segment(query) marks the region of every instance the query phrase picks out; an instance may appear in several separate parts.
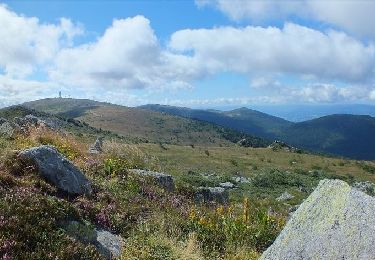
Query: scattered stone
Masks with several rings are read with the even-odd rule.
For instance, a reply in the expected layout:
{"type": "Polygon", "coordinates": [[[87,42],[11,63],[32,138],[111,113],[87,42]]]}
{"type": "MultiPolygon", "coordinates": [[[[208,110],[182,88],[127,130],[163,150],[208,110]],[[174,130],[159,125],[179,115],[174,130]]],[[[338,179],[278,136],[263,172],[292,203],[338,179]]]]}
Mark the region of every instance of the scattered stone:
{"type": "Polygon", "coordinates": [[[236,177],[232,177],[232,180],[236,182],[237,183],[250,183],[251,181],[250,179],[242,176],[238,176],[236,177]]]}
{"type": "Polygon", "coordinates": [[[289,200],[294,198],[295,197],[286,191],[277,198],[275,199],[278,201],[284,201],[289,200]]]}
{"type": "Polygon", "coordinates": [[[220,183],[219,186],[225,189],[232,189],[236,186],[232,183],[230,182],[222,182],[224,183],[220,183]]]}
{"type": "Polygon", "coordinates": [[[86,224],[76,221],[67,221],[62,223],[63,228],[69,236],[73,237],[78,240],[85,244],[92,244],[97,247],[98,251],[107,259],[112,259],[116,258],[120,256],[123,243],[123,240],[121,236],[115,235],[108,231],[104,230],[99,230],[92,227],[86,224]]]}
{"type": "Polygon", "coordinates": [[[42,121],[39,118],[33,115],[29,114],[24,117],[15,117],[13,121],[21,127],[31,127],[29,126],[35,127],[39,125],[39,121],[42,121]]]}
{"type": "Polygon", "coordinates": [[[314,191],[300,206],[292,216],[281,233],[273,244],[265,251],[261,257],[262,260],[281,259],[374,259],[375,253],[375,210],[375,199],[356,189],[351,187],[343,181],[339,180],[322,180],[314,191]]]}
{"type": "Polygon", "coordinates": [[[353,187],[357,189],[370,195],[373,195],[375,192],[375,184],[368,181],[364,181],[366,182],[357,182],[353,184],[353,187]]]}
{"type": "Polygon", "coordinates": [[[98,154],[103,152],[103,137],[98,137],[93,145],[90,146],[89,151],[90,154],[98,154]]]}
{"type": "Polygon", "coordinates": [[[273,143],[268,146],[268,148],[270,148],[275,151],[283,150],[283,151],[295,153],[299,153],[303,152],[299,149],[289,145],[286,143],[282,141],[275,140],[273,143]]]}
{"type": "Polygon", "coordinates": [[[216,202],[221,204],[225,204],[227,203],[229,198],[228,194],[224,188],[220,187],[199,187],[195,195],[195,201],[199,203],[202,202],[216,202]]]}
{"type": "Polygon", "coordinates": [[[19,157],[27,161],[31,161],[37,168],[39,174],[49,182],[56,186],[58,189],[71,194],[88,194],[92,191],[90,182],[80,170],[71,162],[58,152],[56,148],[52,146],[46,145],[32,148],[20,152],[19,157]]]}
{"type": "Polygon", "coordinates": [[[121,256],[121,251],[123,243],[123,240],[121,236],[115,235],[108,231],[104,230],[96,230],[97,236],[97,241],[96,245],[100,253],[108,259],[113,259],[121,256]]]}
{"type": "Polygon", "coordinates": [[[174,180],[172,176],[164,173],[161,173],[152,171],[136,169],[132,169],[128,172],[135,174],[139,175],[139,176],[152,178],[157,184],[163,188],[168,191],[173,191],[174,189],[174,180]]]}

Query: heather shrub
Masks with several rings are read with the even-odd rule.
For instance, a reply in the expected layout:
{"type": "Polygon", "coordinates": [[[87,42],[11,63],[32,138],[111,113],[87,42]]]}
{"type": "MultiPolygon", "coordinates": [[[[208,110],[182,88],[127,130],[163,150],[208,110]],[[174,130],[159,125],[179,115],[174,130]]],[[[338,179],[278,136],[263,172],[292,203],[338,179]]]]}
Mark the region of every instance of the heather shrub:
{"type": "Polygon", "coordinates": [[[87,246],[71,239],[59,227],[59,221],[63,220],[68,217],[78,217],[73,207],[66,201],[52,197],[40,194],[38,189],[33,187],[18,187],[13,189],[0,199],[0,255],[6,256],[10,259],[66,259],[70,258],[79,259],[85,257],[96,259],[100,259],[98,253],[93,246],[87,246]]]}

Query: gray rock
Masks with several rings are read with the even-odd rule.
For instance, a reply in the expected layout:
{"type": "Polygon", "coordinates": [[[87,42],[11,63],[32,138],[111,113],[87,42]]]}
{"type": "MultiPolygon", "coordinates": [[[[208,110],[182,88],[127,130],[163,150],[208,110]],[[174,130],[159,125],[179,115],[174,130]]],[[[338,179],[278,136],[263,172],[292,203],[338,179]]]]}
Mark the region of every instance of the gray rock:
{"type": "Polygon", "coordinates": [[[340,259],[375,259],[375,212],[375,199],[356,189],[352,188],[346,183],[340,180],[322,180],[314,191],[300,206],[292,216],[281,233],[276,240],[262,255],[261,259],[340,259]]]}
{"type": "Polygon", "coordinates": [[[294,198],[295,197],[286,191],[277,198],[275,199],[278,201],[284,201],[289,200],[294,198]]]}
{"type": "Polygon", "coordinates": [[[103,152],[103,137],[98,137],[93,145],[90,146],[89,151],[90,154],[98,154],[103,152]]]}
{"type": "Polygon", "coordinates": [[[227,204],[229,197],[227,192],[224,188],[220,187],[199,187],[195,195],[195,201],[199,203],[202,202],[215,202],[223,204],[227,204]]]}
{"type": "Polygon", "coordinates": [[[235,187],[235,185],[233,183],[229,182],[222,182],[224,183],[220,183],[219,186],[225,189],[231,189],[235,187]]]}
{"type": "Polygon", "coordinates": [[[239,177],[232,177],[232,180],[236,182],[237,183],[250,183],[251,181],[250,179],[242,176],[237,176],[239,177]]]}
{"type": "Polygon", "coordinates": [[[58,189],[71,194],[88,194],[92,191],[90,182],[85,176],[73,163],[68,160],[62,155],[52,146],[46,145],[32,148],[20,152],[19,157],[24,160],[30,161],[36,165],[38,170],[39,174],[49,182],[56,186],[58,189]]]}
{"type": "Polygon", "coordinates": [[[100,253],[107,259],[112,259],[120,256],[123,244],[123,240],[121,236],[115,235],[108,231],[104,230],[99,230],[92,227],[86,224],[76,221],[66,221],[61,224],[63,228],[69,236],[73,237],[78,240],[85,244],[91,244],[95,245],[100,253]]]}
{"type": "Polygon", "coordinates": [[[100,253],[108,259],[112,259],[115,257],[120,257],[123,243],[123,239],[119,236],[115,235],[108,231],[102,230],[96,230],[97,234],[97,241],[96,245],[100,253]]]}
{"type": "Polygon", "coordinates": [[[21,129],[20,128],[18,125],[8,121],[4,119],[1,119],[0,130],[0,135],[1,135],[7,138],[11,138],[15,136],[16,134],[20,132],[21,129]]]}
{"type": "Polygon", "coordinates": [[[157,184],[163,188],[168,191],[173,191],[174,189],[174,180],[172,176],[164,173],[161,173],[152,171],[136,169],[133,169],[129,170],[130,173],[138,175],[142,177],[145,177],[153,179],[157,184]]]}

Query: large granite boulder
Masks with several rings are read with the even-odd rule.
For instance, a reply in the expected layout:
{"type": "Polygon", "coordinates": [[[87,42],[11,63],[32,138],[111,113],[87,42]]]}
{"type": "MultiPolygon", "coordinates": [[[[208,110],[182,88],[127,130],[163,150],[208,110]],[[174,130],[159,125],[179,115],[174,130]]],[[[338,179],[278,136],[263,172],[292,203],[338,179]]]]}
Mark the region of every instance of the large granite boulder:
{"type": "Polygon", "coordinates": [[[55,147],[47,145],[32,148],[19,152],[19,159],[31,162],[37,167],[39,174],[49,182],[56,186],[60,190],[72,194],[88,194],[92,191],[90,182],[80,170],[71,162],[58,152],[55,147]]]}
{"type": "Polygon", "coordinates": [[[322,180],[312,194],[303,202],[292,216],[281,233],[276,240],[262,255],[260,259],[273,259],[277,260],[288,259],[375,259],[375,199],[356,189],[351,187],[346,183],[340,180],[322,180]]]}
{"type": "Polygon", "coordinates": [[[172,176],[164,173],[161,173],[152,171],[136,169],[132,169],[128,171],[132,174],[135,174],[142,177],[150,178],[156,182],[157,184],[163,188],[168,191],[173,191],[174,189],[174,180],[172,176]]]}
{"type": "Polygon", "coordinates": [[[216,202],[221,204],[225,204],[228,202],[229,198],[228,193],[225,188],[221,187],[199,187],[195,195],[195,201],[199,203],[204,202],[216,202]]]}

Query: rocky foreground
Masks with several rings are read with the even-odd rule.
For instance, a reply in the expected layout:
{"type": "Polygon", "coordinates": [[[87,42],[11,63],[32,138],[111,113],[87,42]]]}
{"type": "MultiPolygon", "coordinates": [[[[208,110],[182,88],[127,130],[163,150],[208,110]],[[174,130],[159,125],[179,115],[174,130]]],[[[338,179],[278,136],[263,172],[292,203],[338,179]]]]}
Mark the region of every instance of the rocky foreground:
{"type": "Polygon", "coordinates": [[[375,199],[356,189],[351,187],[345,182],[338,180],[322,180],[314,191],[298,209],[293,215],[281,233],[276,240],[263,254],[261,259],[275,260],[286,259],[375,259],[375,199]]]}

